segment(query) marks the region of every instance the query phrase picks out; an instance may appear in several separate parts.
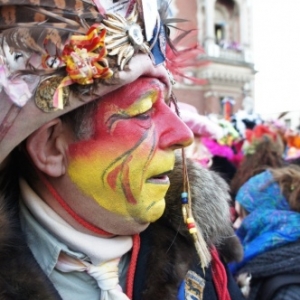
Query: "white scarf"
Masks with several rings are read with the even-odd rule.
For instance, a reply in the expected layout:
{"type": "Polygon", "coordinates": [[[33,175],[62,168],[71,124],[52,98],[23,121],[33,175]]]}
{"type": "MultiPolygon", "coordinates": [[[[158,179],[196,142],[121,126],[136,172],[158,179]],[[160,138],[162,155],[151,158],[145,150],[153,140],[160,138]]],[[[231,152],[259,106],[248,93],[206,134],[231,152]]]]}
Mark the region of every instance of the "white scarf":
{"type": "Polygon", "coordinates": [[[56,268],[64,272],[79,271],[85,271],[90,275],[96,279],[101,290],[101,300],[125,300],[129,299],[122,291],[119,285],[118,272],[118,262],[122,256],[131,250],[133,244],[131,236],[118,236],[110,238],[105,238],[89,235],[76,230],[51,209],[29,186],[25,180],[21,179],[20,184],[21,193],[23,200],[27,207],[37,220],[53,234],[73,250],[78,251],[88,256],[92,264],[83,261],[68,257],[61,252],[56,268]]]}

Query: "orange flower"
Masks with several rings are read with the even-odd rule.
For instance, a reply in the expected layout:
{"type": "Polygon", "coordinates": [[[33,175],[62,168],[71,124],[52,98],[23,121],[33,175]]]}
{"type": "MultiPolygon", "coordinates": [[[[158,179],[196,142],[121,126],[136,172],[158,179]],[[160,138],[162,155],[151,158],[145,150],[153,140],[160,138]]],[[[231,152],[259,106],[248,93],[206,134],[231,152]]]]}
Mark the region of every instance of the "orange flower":
{"type": "Polygon", "coordinates": [[[111,69],[108,66],[108,62],[106,58],[107,52],[105,45],[105,40],[106,30],[100,27],[100,25],[94,24],[88,31],[86,35],[73,35],[70,40],[69,44],[65,45],[62,55],[62,59],[65,63],[67,72],[72,81],[82,85],[91,84],[95,78],[101,78],[105,79],[111,77],[113,73],[111,69]]]}

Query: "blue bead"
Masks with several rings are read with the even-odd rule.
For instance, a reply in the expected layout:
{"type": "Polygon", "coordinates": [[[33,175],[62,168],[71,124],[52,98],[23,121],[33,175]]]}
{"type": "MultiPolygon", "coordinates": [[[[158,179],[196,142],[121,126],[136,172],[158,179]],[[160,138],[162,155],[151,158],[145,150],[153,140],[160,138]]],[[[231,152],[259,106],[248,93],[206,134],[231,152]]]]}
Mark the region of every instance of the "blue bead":
{"type": "Polygon", "coordinates": [[[184,198],[188,197],[188,193],[187,192],[183,192],[182,194],[181,192],[181,197],[184,198]]]}
{"type": "Polygon", "coordinates": [[[188,198],[187,197],[183,198],[184,197],[181,198],[182,204],[187,204],[188,202],[188,198]]]}

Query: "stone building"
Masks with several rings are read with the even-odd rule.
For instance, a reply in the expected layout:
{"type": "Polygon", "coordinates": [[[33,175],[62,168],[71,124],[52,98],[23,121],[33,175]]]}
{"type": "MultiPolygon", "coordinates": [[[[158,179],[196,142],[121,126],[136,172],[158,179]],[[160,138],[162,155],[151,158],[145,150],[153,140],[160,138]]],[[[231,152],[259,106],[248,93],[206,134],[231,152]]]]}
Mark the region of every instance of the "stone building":
{"type": "Polygon", "coordinates": [[[212,113],[220,115],[224,115],[224,103],[228,100],[233,103],[232,110],[234,112],[243,107],[250,111],[253,109],[254,77],[255,73],[252,55],[252,7],[251,0],[174,0],[170,2],[174,18],[180,10],[180,18],[189,20],[189,22],[181,23],[179,27],[188,29],[193,28],[198,28],[193,38],[195,43],[197,41],[205,50],[205,55],[199,57],[199,60],[208,60],[209,64],[191,68],[188,72],[189,74],[197,77],[206,79],[206,84],[202,85],[196,85],[187,81],[175,84],[175,92],[178,98],[181,101],[194,105],[201,114],[208,114],[212,113]]]}

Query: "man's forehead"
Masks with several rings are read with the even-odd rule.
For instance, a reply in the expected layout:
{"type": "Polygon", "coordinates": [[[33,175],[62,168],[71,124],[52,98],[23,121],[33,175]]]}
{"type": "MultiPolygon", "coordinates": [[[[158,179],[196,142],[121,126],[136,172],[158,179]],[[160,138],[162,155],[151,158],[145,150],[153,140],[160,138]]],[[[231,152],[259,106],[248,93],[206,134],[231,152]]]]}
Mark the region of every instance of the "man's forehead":
{"type": "MultiPolygon", "coordinates": [[[[125,108],[141,101],[145,98],[150,97],[161,97],[167,101],[169,94],[169,88],[160,80],[157,78],[142,77],[144,78],[140,78],[134,82],[115,91],[110,95],[105,96],[104,99],[106,103],[113,102],[118,104],[120,108],[125,108]]],[[[154,102],[157,100],[155,99],[152,101],[154,102]]]]}

